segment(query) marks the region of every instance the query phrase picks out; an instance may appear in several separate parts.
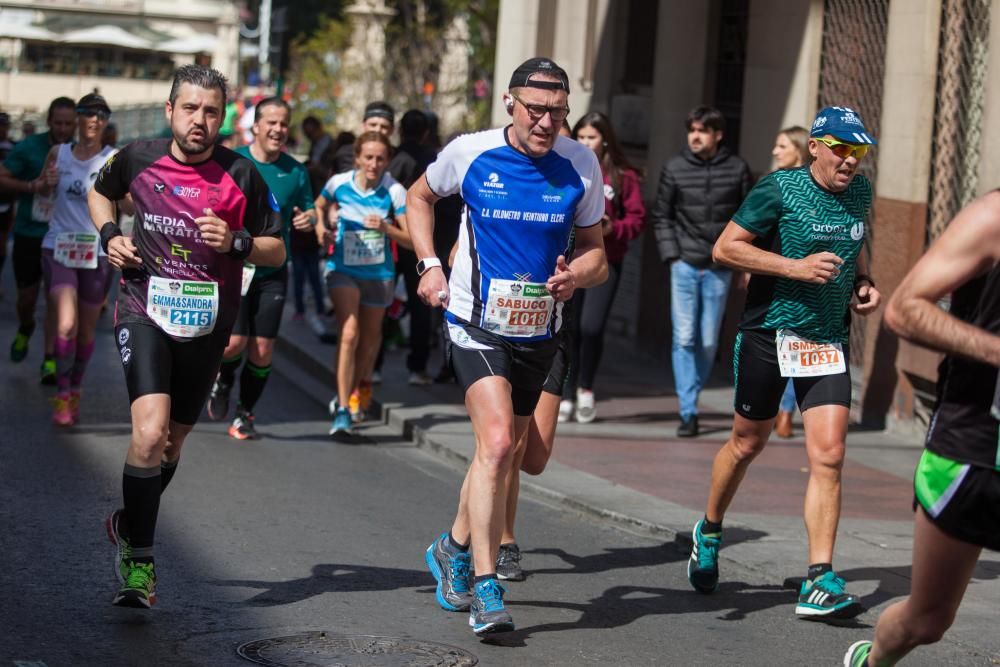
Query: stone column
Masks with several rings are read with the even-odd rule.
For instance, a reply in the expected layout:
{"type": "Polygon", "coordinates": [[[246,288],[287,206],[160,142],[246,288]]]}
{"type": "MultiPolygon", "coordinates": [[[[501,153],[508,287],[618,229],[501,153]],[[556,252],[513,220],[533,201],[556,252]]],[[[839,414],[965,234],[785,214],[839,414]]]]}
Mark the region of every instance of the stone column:
{"type": "Polygon", "coordinates": [[[223,5],[218,19],[216,23],[216,42],[215,49],[212,55],[212,64],[215,69],[224,75],[233,87],[237,85],[239,78],[238,65],[239,35],[238,31],[239,19],[238,11],[234,5],[223,5]]]}
{"type": "Polygon", "coordinates": [[[384,0],[357,0],[344,10],[352,24],[352,34],[349,46],[345,53],[342,70],[342,94],[338,101],[337,124],[340,129],[355,130],[361,124],[364,108],[368,102],[385,99],[384,84],[386,52],[385,27],[396,11],[386,6],[384,0]]]}
{"type": "Polygon", "coordinates": [[[536,53],[539,18],[539,8],[540,0],[503,0],[499,8],[496,52],[493,84],[491,92],[492,102],[491,125],[496,128],[509,123],[509,117],[502,101],[502,93],[506,91],[511,73],[521,62],[536,55],[552,56],[546,53],[536,53]]]}
{"type": "Polygon", "coordinates": [[[750,7],[742,117],[740,154],[757,174],[768,173],[772,168],[771,152],[775,135],[782,128],[794,125],[808,127],[816,111],[818,92],[823,23],[823,0],[755,0],[750,7]],[[775,27],[780,25],[783,38],[776,39],[775,27]]]}
{"type": "MultiPolygon", "coordinates": [[[[980,160],[978,179],[978,194],[984,194],[1000,185],[1000,154],[996,149],[996,137],[1000,129],[1000,85],[987,85],[985,89],[981,139],[980,160]]],[[[991,1],[988,67],[988,80],[996,81],[1000,71],[1000,0],[991,1]]]]}
{"type": "Polygon", "coordinates": [[[445,49],[440,61],[435,108],[439,118],[439,126],[447,133],[462,127],[469,111],[468,99],[473,82],[470,79],[468,42],[470,38],[468,20],[464,15],[458,14],[447,28],[444,35],[445,49]]]}
{"type": "MultiPolygon", "coordinates": [[[[933,130],[941,4],[940,0],[911,0],[890,3],[882,112],[876,155],[879,164],[873,227],[870,231],[871,245],[870,271],[885,300],[890,296],[908,270],[924,252],[933,130]]],[[[913,391],[908,375],[935,378],[936,356],[920,348],[900,341],[881,324],[883,310],[867,318],[865,337],[864,396],[861,401],[861,422],[881,426],[887,413],[889,420],[910,418],[914,414],[913,391]]]]}

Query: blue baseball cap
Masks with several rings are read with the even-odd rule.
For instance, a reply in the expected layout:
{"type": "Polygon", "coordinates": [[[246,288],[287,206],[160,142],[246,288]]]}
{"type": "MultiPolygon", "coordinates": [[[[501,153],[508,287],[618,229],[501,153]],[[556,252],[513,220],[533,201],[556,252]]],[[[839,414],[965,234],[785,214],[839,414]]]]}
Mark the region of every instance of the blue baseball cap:
{"type": "Polygon", "coordinates": [[[854,144],[877,144],[876,140],[868,132],[858,112],[848,107],[833,106],[822,109],[818,112],[811,126],[810,137],[821,137],[827,135],[831,135],[842,141],[854,144]]]}

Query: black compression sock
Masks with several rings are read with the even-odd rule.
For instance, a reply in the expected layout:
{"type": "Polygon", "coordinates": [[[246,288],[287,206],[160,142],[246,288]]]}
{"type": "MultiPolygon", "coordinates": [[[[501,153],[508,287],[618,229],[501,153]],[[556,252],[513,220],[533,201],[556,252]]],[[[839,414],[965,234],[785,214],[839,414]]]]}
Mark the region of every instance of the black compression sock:
{"type": "Polygon", "coordinates": [[[162,484],[161,479],[161,470],[159,465],[152,468],[141,468],[125,463],[122,486],[125,512],[128,522],[128,529],[133,559],[152,558],[155,530],[162,484]]]}
{"type": "Polygon", "coordinates": [[[26,324],[20,324],[18,328],[18,332],[26,337],[30,338],[35,330],[36,326],[34,322],[26,324]]]}
{"type": "Polygon", "coordinates": [[[448,536],[448,542],[450,547],[457,551],[462,552],[467,552],[470,547],[470,543],[465,544],[463,545],[458,542],[451,531],[449,531],[448,536]]]}
{"type": "Polygon", "coordinates": [[[231,387],[234,383],[236,371],[242,361],[242,355],[239,355],[234,358],[222,361],[219,372],[219,381],[223,384],[231,387]]]}
{"type": "Polygon", "coordinates": [[[160,468],[161,487],[160,491],[161,495],[165,490],[176,472],[177,466],[179,462],[179,459],[171,462],[167,461],[161,461],[160,468]]]}
{"type": "Polygon", "coordinates": [[[812,581],[828,572],[832,571],[832,563],[819,563],[815,564],[809,565],[807,574],[807,578],[812,581]]]}
{"type": "Polygon", "coordinates": [[[722,532],[722,522],[712,522],[708,520],[707,516],[703,518],[700,530],[701,534],[706,535],[717,534],[722,532]]]}
{"type": "Polygon", "coordinates": [[[474,585],[477,585],[482,582],[491,579],[497,580],[497,576],[494,572],[493,574],[480,575],[474,576],[474,585]]]}
{"type": "Polygon", "coordinates": [[[248,412],[253,412],[254,407],[262,394],[271,370],[271,365],[260,367],[248,361],[243,367],[240,378],[240,387],[239,402],[244,409],[248,412]]]}

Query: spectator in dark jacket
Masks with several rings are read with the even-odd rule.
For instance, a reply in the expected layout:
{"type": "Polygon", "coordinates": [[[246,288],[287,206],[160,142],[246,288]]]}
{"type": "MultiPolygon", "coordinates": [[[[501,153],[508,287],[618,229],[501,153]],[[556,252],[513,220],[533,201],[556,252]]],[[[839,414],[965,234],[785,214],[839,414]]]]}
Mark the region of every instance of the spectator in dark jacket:
{"type": "Polygon", "coordinates": [[[679,399],[681,423],[676,434],[680,437],[698,436],[698,396],[711,370],[718,344],[719,332],[732,272],[712,263],[713,245],[751,188],[751,175],[747,164],[721,144],[725,128],[725,120],[721,111],[700,105],[689,113],[686,121],[688,146],[664,164],[660,177],[656,200],[650,214],[662,260],[670,265],[671,280],[672,363],[676,391],[679,399]]]}

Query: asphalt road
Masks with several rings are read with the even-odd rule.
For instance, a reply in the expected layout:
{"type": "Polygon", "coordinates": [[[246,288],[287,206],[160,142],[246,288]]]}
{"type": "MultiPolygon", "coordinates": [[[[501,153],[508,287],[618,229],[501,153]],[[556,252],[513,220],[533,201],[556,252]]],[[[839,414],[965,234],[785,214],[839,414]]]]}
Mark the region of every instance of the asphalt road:
{"type": "MultiPolygon", "coordinates": [[[[404,637],[455,646],[477,656],[481,665],[838,665],[847,645],[872,633],[865,624],[836,627],[798,620],[793,615],[794,594],[770,582],[775,577],[735,566],[724,572],[720,590],[710,597],[693,593],[685,579],[685,555],[677,547],[526,497],[519,514],[519,536],[529,580],[509,585],[508,601],[518,630],[482,642],[471,633],[465,615],[444,612],[434,603],[433,580],[422,563],[425,546],[449,526],[463,473],[376,426],[361,444],[337,444],[326,439],[325,396],[309,396],[287,377],[275,372],[256,416],[264,440],[247,444],[228,439],[223,424],[201,423],[187,442],[177,474],[162,503],[157,537],[158,605],[149,613],[111,607],[115,587],[112,549],[103,532],[102,517],[120,503],[120,479],[129,430],[126,393],[107,318],[102,320],[97,350],[85,387],[82,424],[66,431],[50,425],[49,390],[38,385],[39,334],[27,362],[15,366],[6,359],[6,346],[13,335],[11,290],[0,304],[0,425],[0,536],[0,628],[0,665],[250,665],[235,650],[247,641],[314,631],[404,637]]],[[[947,642],[924,651],[908,664],[990,665],[989,658],[947,642]]],[[[363,660],[338,664],[391,664],[371,654],[363,660]]],[[[336,664],[315,659],[297,664],[336,664]]]]}

